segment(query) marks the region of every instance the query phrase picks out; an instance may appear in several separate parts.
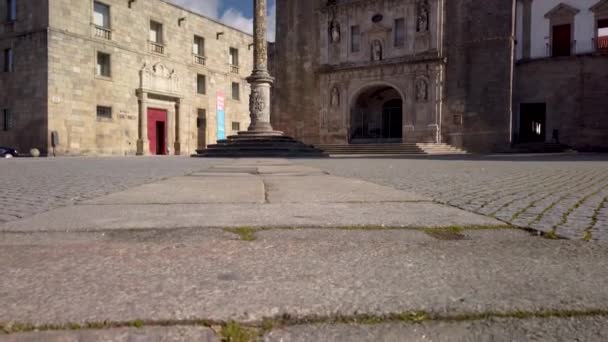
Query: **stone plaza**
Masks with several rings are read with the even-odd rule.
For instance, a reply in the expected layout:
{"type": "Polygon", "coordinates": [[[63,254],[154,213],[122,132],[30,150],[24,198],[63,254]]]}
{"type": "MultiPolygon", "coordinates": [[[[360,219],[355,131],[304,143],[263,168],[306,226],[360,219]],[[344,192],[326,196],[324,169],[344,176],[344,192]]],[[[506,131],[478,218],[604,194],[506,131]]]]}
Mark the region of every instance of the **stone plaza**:
{"type": "Polygon", "coordinates": [[[0,293],[0,335],[0,341],[130,340],[205,341],[345,341],[417,341],[430,336],[438,340],[556,340],[577,338],[592,342],[607,339],[607,231],[606,216],[608,159],[603,155],[565,154],[559,155],[502,155],[433,157],[302,159],[199,159],[180,157],[18,159],[2,162],[0,246],[0,293]]]}
{"type": "MultiPolygon", "coordinates": [[[[513,33],[515,2],[488,0],[481,7],[468,0],[432,0],[326,1],[309,13],[311,1],[278,2],[279,27],[286,33],[277,43],[275,64],[268,62],[266,0],[255,0],[250,77],[249,117],[227,115],[225,99],[217,97],[216,145],[203,142],[194,158],[148,155],[190,153],[205,135],[207,116],[198,117],[195,136],[194,108],[214,101],[183,95],[179,74],[206,63],[208,56],[194,52],[187,63],[173,59],[173,49],[185,46],[203,18],[164,1],[92,2],[78,8],[59,0],[46,5],[52,19],[45,38],[34,42],[50,50],[48,66],[58,63],[53,54],[70,52],[72,30],[84,29],[87,43],[105,45],[95,53],[101,82],[111,59],[130,38],[106,23],[126,13],[151,29],[148,42],[132,37],[151,51],[133,55],[140,84],[128,83],[125,118],[132,121],[117,128],[131,139],[127,145],[115,144],[116,137],[97,134],[93,141],[87,130],[98,130],[114,110],[98,103],[96,121],[86,114],[76,123],[73,110],[63,132],[53,131],[61,115],[46,113],[48,137],[10,133],[12,138],[44,139],[61,154],[137,154],[141,157],[10,158],[0,163],[0,341],[194,341],[243,342],[266,341],[511,341],[608,341],[608,156],[571,152],[554,154],[489,154],[332,156],[297,139],[356,144],[420,142],[438,146],[445,137],[454,145],[482,151],[511,144],[514,40],[505,33],[513,33]],[[331,64],[343,57],[345,19],[364,20],[370,13],[373,25],[350,26],[352,52],[366,52],[347,63],[328,66],[301,75],[299,99],[285,67],[310,68],[311,55],[331,64]],[[321,24],[330,54],[289,54],[285,64],[285,42],[306,45],[307,37],[293,27],[321,24]],[[56,20],[60,11],[92,12],[93,25],[82,22],[58,31],[58,26],[75,22],[56,20]],[[496,18],[503,20],[473,40],[463,32],[496,18]],[[164,29],[185,31],[179,45],[168,44],[164,29]],[[383,80],[360,85],[377,76],[399,78],[402,87],[390,88],[383,80]],[[297,107],[310,98],[326,104],[299,112],[297,107]],[[310,85],[320,79],[329,87],[320,97],[310,85]],[[476,100],[477,89],[469,83],[484,84],[485,103],[476,100]],[[383,115],[372,120],[356,113],[367,108],[383,115]],[[226,140],[226,117],[239,120],[226,140]],[[489,64],[488,46],[500,64],[481,73],[489,64]],[[446,63],[443,46],[457,62],[446,63]],[[320,108],[319,116],[298,119],[320,108]],[[468,21],[482,13],[488,14],[481,21],[468,21]],[[59,143],[68,132],[67,149],[59,143]],[[128,111],[137,109],[137,117],[130,119],[128,111]]],[[[563,37],[578,9],[560,4],[547,15],[557,37],[563,37]]],[[[239,80],[238,48],[229,48],[229,72],[207,71],[219,81],[239,80]]],[[[218,42],[225,35],[246,43],[250,37],[213,22],[218,42]]],[[[549,133],[536,111],[528,131],[537,140],[549,133]]],[[[92,108],[92,103],[51,98],[48,107],[92,108]]],[[[528,32],[530,16],[540,13],[525,2],[523,28],[528,32]]],[[[590,11],[603,15],[607,1],[600,1],[590,11]]],[[[13,18],[16,0],[7,0],[8,18],[13,18]]],[[[59,71],[50,73],[49,84],[67,76],[59,71]]],[[[594,124],[578,131],[601,133],[603,128],[594,124]]],[[[190,91],[207,85],[199,74],[190,91]]],[[[529,55],[533,43],[525,40],[521,55],[529,55]]],[[[558,45],[553,51],[563,58],[568,46],[558,45]]],[[[241,92],[239,82],[232,82],[233,97],[241,92]]],[[[192,42],[200,49],[202,37],[194,35],[192,42]]],[[[119,86],[93,87],[120,91],[119,86]]]]}

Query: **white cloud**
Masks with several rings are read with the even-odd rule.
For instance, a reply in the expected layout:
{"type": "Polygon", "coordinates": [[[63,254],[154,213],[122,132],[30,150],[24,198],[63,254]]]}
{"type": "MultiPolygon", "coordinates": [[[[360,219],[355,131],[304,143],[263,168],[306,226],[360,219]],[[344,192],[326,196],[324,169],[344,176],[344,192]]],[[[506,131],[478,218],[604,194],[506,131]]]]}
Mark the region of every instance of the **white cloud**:
{"type": "Polygon", "coordinates": [[[220,0],[171,0],[176,4],[183,7],[188,9],[202,14],[215,19],[219,18],[219,4],[220,0]]]}
{"type": "MultiPolygon", "coordinates": [[[[253,32],[253,18],[245,17],[242,12],[235,8],[229,8],[220,14],[219,7],[220,0],[171,0],[176,4],[214,19],[218,20],[227,25],[252,34],[253,32]]],[[[268,38],[271,42],[275,40],[276,28],[276,0],[268,9],[269,16],[268,21],[268,38]]]]}

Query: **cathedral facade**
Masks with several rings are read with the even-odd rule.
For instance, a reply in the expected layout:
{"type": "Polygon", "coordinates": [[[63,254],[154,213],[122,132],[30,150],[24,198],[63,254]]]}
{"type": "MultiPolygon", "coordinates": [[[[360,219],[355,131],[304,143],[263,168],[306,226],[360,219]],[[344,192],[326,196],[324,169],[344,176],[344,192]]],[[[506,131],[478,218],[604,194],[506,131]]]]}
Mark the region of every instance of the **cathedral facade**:
{"type": "Polygon", "coordinates": [[[506,1],[385,0],[279,1],[277,9],[277,35],[275,63],[276,85],[273,117],[276,126],[310,143],[319,144],[392,143],[394,142],[444,143],[479,151],[500,149],[510,145],[511,83],[513,72],[513,5],[506,1]]]}

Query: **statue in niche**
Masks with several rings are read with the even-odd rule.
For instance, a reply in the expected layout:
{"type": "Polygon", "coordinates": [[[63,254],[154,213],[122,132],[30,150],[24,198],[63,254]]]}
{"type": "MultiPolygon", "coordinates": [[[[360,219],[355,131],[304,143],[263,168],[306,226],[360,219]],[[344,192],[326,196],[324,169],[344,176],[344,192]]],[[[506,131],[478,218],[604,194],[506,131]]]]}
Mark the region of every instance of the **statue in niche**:
{"type": "Polygon", "coordinates": [[[382,43],[378,40],[374,40],[372,43],[372,61],[381,61],[383,57],[382,54],[382,43]]]}
{"type": "Polygon", "coordinates": [[[332,107],[339,107],[340,105],[340,95],[338,87],[333,87],[331,93],[331,99],[330,103],[332,107]]]}
{"type": "Polygon", "coordinates": [[[425,32],[429,30],[429,7],[428,0],[420,0],[418,3],[417,27],[417,32],[425,32]]]}
{"type": "Polygon", "coordinates": [[[420,102],[427,101],[428,99],[428,84],[426,80],[422,79],[421,79],[417,81],[416,86],[416,100],[420,102]]]}
{"type": "Polygon", "coordinates": [[[330,35],[330,39],[332,43],[339,43],[341,38],[340,25],[337,21],[333,20],[330,24],[330,30],[329,28],[330,35]]]}

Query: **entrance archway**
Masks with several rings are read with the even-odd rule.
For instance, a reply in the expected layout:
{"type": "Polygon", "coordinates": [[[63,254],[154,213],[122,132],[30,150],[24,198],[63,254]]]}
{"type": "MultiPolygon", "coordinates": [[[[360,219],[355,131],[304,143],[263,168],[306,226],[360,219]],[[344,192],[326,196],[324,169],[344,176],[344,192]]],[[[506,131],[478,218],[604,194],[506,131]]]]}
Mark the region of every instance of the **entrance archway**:
{"type": "Polygon", "coordinates": [[[400,143],[403,139],[403,100],[400,94],[395,88],[385,85],[379,85],[368,88],[360,93],[354,100],[351,109],[350,136],[350,143],[400,143]]]}

